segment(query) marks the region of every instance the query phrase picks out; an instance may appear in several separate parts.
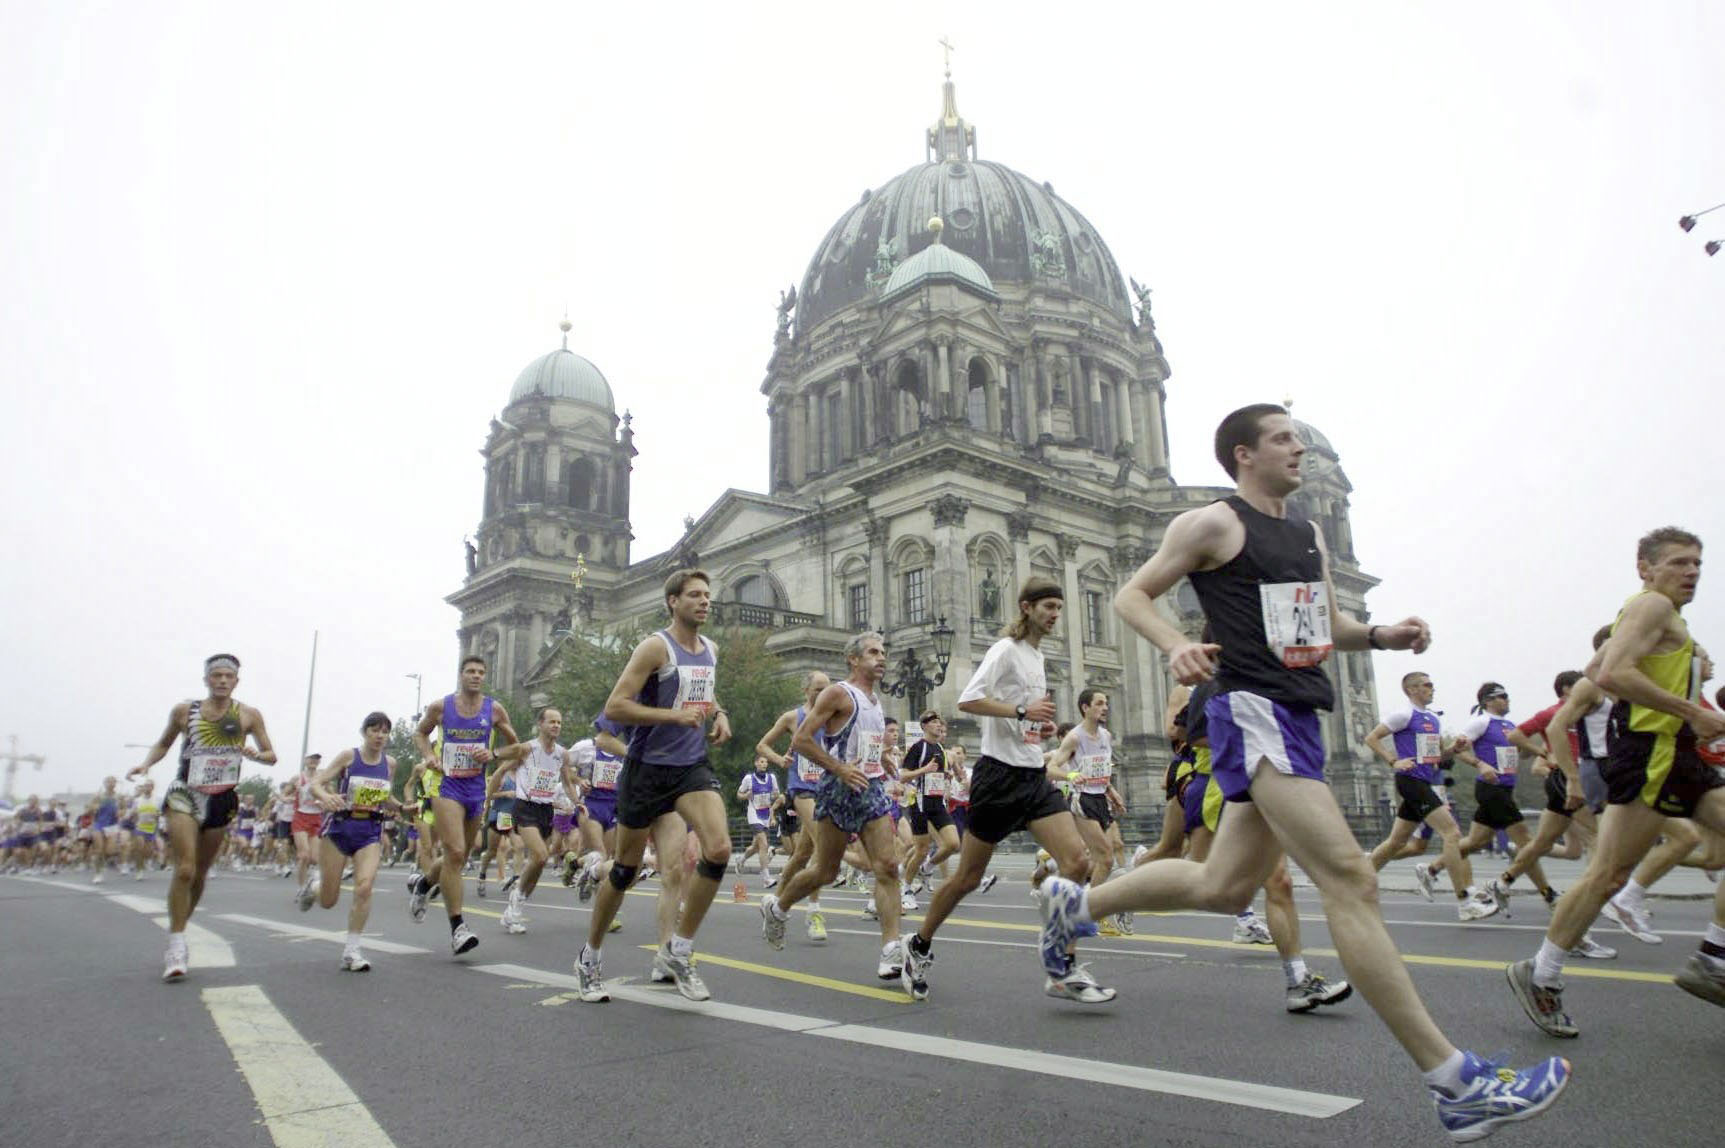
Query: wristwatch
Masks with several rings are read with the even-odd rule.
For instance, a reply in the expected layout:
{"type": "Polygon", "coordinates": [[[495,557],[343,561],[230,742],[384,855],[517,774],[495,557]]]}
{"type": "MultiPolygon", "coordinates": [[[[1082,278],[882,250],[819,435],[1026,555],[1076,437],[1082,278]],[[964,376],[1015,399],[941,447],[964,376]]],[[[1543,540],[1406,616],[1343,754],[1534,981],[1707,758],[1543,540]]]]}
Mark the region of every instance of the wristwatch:
{"type": "Polygon", "coordinates": [[[1017,720],[1022,721],[1026,720],[1027,710],[1026,706],[1020,703],[1016,708],[1016,714],[1017,720]]]}

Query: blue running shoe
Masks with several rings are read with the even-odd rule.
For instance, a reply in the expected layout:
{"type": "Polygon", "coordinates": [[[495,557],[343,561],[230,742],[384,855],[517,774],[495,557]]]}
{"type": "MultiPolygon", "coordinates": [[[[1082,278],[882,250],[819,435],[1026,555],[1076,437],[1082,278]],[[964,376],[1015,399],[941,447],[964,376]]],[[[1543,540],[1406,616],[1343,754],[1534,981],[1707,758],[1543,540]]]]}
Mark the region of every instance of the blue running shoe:
{"type": "Polygon", "coordinates": [[[1056,877],[1045,880],[1040,891],[1040,907],[1043,920],[1039,947],[1042,963],[1049,976],[1057,980],[1065,977],[1071,970],[1071,961],[1066,950],[1080,933],[1081,927],[1077,917],[1084,893],[1083,888],[1073,881],[1056,877]]]}
{"type": "Polygon", "coordinates": [[[1572,1072],[1568,1060],[1556,1056],[1520,1072],[1466,1051],[1461,1072],[1462,1092],[1453,1098],[1433,1088],[1432,1093],[1440,1122],[1455,1142],[1469,1142],[1485,1138],[1499,1126],[1535,1116],[1549,1106],[1565,1088],[1572,1072]]]}

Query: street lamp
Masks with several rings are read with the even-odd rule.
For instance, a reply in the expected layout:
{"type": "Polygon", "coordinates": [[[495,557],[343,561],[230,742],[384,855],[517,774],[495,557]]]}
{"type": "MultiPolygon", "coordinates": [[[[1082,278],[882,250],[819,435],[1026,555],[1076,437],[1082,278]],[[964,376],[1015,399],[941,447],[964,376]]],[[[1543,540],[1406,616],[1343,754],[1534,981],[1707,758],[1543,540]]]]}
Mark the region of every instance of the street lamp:
{"type": "Polygon", "coordinates": [[[918,696],[944,683],[951,656],[953,630],[942,615],[930,632],[937,664],[937,673],[932,679],[928,677],[921,660],[912,646],[907,645],[898,667],[898,678],[889,684],[883,681],[882,690],[895,697],[904,697],[907,692],[914,691],[918,696]]]}
{"type": "Polygon", "coordinates": [[[416,700],[414,712],[415,716],[419,716],[423,712],[422,697],[422,674],[418,673],[406,673],[404,677],[413,679],[416,683],[416,700]]]}
{"type": "MultiPolygon", "coordinates": [[[[1682,216],[1679,220],[1679,227],[1686,233],[1691,232],[1695,227],[1699,217],[1721,209],[1725,207],[1725,203],[1721,203],[1700,211],[1682,216]]],[[[1725,239],[1713,239],[1704,244],[1703,249],[1708,256],[1715,256],[1725,245],[1725,239]]]]}

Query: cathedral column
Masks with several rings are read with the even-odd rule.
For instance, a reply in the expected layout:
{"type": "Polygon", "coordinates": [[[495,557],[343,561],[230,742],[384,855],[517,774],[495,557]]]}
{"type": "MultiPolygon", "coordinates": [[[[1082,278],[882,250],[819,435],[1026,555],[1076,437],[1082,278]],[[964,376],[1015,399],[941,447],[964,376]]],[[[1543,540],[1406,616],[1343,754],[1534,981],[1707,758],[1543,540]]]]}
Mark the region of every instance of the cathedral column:
{"type": "Polygon", "coordinates": [[[860,386],[862,399],[862,426],[858,428],[856,439],[859,456],[869,453],[879,438],[876,408],[876,389],[873,376],[873,370],[868,364],[856,369],[857,373],[856,385],[860,386]]]}
{"type": "Polygon", "coordinates": [[[1073,413],[1074,431],[1076,437],[1087,439],[1094,445],[1096,438],[1096,430],[1092,422],[1086,375],[1081,357],[1074,351],[1069,351],[1067,356],[1070,385],[1069,399],[1073,413]]]}
{"type": "Polygon", "coordinates": [[[840,420],[838,430],[838,461],[856,457],[860,452],[855,433],[855,421],[852,414],[852,401],[853,395],[852,370],[847,369],[839,375],[838,387],[840,398],[840,420]]]}
{"type": "Polygon", "coordinates": [[[1038,437],[1052,439],[1054,431],[1053,412],[1055,383],[1052,367],[1053,360],[1051,351],[1044,349],[1037,355],[1038,379],[1038,396],[1040,407],[1038,414],[1038,437]]]}
{"type": "Polygon", "coordinates": [[[1130,457],[1137,458],[1136,445],[1139,439],[1134,427],[1129,390],[1129,383],[1117,375],[1114,376],[1117,411],[1116,417],[1119,430],[1118,441],[1131,448],[1130,457]]]}
{"type": "Polygon", "coordinates": [[[1107,446],[1107,435],[1103,432],[1108,412],[1104,412],[1100,368],[1094,360],[1090,360],[1087,365],[1086,373],[1088,388],[1092,448],[1100,452],[1105,451],[1107,446]]]}
{"type": "Polygon", "coordinates": [[[784,468],[784,448],[782,438],[785,430],[782,403],[775,394],[769,401],[769,492],[776,493],[780,490],[786,479],[784,468]]]}
{"type": "Polygon", "coordinates": [[[1028,539],[1032,519],[1029,512],[1021,510],[1009,513],[1006,518],[1009,539],[1012,543],[1014,554],[1014,576],[1011,583],[1002,587],[1002,616],[1009,622],[1018,616],[1017,596],[1020,587],[1030,576],[1031,566],[1028,539]]]}
{"type": "Polygon", "coordinates": [[[1134,459],[1148,470],[1153,468],[1152,458],[1143,391],[1144,384],[1138,380],[1134,380],[1127,384],[1132,414],[1133,425],[1135,429],[1134,459]]]}
{"type": "Polygon", "coordinates": [[[950,417],[954,406],[953,399],[953,382],[951,372],[950,340],[942,338],[935,342],[936,366],[936,379],[934,413],[935,421],[943,421],[950,417]]]}
{"type": "Polygon", "coordinates": [[[1040,432],[1040,413],[1042,406],[1039,400],[1036,356],[1033,349],[1027,348],[1024,353],[1019,376],[1019,389],[1025,438],[1026,443],[1036,443],[1040,432]]]}
{"type": "Polygon", "coordinates": [[[562,462],[563,448],[557,441],[551,441],[547,443],[545,466],[545,504],[550,505],[565,505],[567,501],[567,493],[562,484],[562,462]]]}
{"type": "Polygon", "coordinates": [[[887,520],[870,517],[863,520],[862,529],[869,548],[869,579],[868,626],[884,635],[888,629],[886,592],[887,588],[886,555],[889,533],[887,520]]]}
{"type": "Polygon", "coordinates": [[[1002,396],[1006,386],[1005,369],[995,370],[995,364],[991,362],[988,368],[990,382],[985,388],[986,426],[989,433],[997,436],[1003,434],[1003,417],[1002,396]]]}
{"type": "Polygon", "coordinates": [[[1159,380],[1152,380],[1145,383],[1146,413],[1149,435],[1152,473],[1166,475],[1169,471],[1169,466],[1164,407],[1164,393],[1159,380]]]}
{"type": "Polygon", "coordinates": [[[798,392],[791,399],[790,431],[789,436],[789,467],[790,481],[793,486],[802,485],[808,474],[807,460],[808,456],[808,401],[806,393],[798,392]]]}
{"type": "Polygon", "coordinates": [[[1069,653],[1070,679],[1076,702],[1076,694],[1083,687],[1085,672],[1086,632],[1085,602],[1081,594],[1076,559],[1080,541],[1076,535],[1059,534],[1057,538],[1063,569],[1063,585],[1066,596],[1066,624],[1064,630],[1069,653]]]}
{"type": "Polygon", "coordinates": [[[945,683],[937,690],[938,701],[931,699],[931,705],[948,713],[955,711],[958,693],[971,676],[971,580],[963,526],[970,502],[953,494],[942,494],[929,504],[934,526],[934,583],[931,588],[933,613],[947,618],[954,631],[951,657],[945,683]]]}

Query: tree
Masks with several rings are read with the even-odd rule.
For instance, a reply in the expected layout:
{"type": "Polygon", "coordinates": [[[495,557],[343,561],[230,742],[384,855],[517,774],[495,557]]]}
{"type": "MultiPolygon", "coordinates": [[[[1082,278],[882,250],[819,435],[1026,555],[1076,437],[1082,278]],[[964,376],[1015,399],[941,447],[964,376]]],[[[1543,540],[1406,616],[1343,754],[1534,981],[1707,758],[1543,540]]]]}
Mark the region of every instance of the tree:
{"type": "MultiPolygon", "coordinates": [[[[597,718],[635,648],[650,630],[645,624],[625,624],[575,634],[562,646],[560,668],[546,686],[550,706],[557,708],[564,717],[564,736],[568,741],[590,736],[592,721],[597,718]]],[[[532,736],[533,714],[525,712],[515,717],[518,732],[524,738],[532,736]]]]}
{"type": "Polygon", "coordinates": [[[257,807],[261,808],[274,792],[278,782],[269,776],[261,774],[255,774],[244,779],[235,787],[241,796],[250,796],[257,807]]]}
{"type": "Polygon", "coordinates": [[[412,734],[420,716],[416,714],[410,718],[406,717],[396,720],[385,748],[387,755],[396,762],[391,784],[393,796],[398,800],[403,799],[406,782],[413,769],[420,762],[420,755],[412,734]]]}

